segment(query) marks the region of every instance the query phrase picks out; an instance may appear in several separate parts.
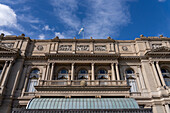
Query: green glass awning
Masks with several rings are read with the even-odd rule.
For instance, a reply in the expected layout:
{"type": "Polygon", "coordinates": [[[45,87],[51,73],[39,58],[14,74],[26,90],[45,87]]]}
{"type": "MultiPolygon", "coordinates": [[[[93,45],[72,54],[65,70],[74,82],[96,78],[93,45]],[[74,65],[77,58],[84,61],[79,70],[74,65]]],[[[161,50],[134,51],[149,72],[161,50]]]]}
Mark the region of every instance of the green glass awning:
{"type": "Polygon", "coordinates": [[[27,106],[27,109],[138,109],[139,107],[137,103],[134,99],[130,98],[35,98],[31,100],[27,106]]]}

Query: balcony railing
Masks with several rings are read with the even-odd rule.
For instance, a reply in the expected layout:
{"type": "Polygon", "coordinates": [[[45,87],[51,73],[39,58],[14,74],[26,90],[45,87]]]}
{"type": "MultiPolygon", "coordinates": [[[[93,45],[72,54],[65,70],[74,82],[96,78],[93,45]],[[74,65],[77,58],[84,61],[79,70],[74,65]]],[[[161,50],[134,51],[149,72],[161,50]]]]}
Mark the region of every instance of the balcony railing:
{"type": "Polygon", "coordinates": [[[123,80],[40,80],[39,83],[38,87],[39,86],[127,86],[127,82],[123,80]]]}

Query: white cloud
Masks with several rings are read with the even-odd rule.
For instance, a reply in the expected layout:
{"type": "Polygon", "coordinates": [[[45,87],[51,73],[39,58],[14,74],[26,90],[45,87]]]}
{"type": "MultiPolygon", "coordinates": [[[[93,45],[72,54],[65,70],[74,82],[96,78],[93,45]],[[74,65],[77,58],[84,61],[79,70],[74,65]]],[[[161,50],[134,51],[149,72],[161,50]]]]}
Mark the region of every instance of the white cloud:
{"type": "Polygon", "coordinates": [[[12,35],[13,33],[8,31],[0,30],[0,34],[3,33],[6,35],[12,35]]]}
{"type": "Polygon", "coordinates": [[[127,25],[130,21],[130,16],[126,2],[128,1],[129,3],[129,0],[87,0],[81,4],[76,0],[67,0],[69,1],[58,0],[56,1],[52,0],[54,11],[57,17],[60,21],[64,23],[64,28],[65,26],[66,31],[64,32],[65,36],[76,36],[79,31],[81,27],[84,27],[85,38],[89,37],[100,38],[105,38],[109,36],[114,37],[112,36],[117,36],[119,35],[119,31],[121,27],[127,25]],[[81,14],[83,15],[78,15],[81,14]]]}
{"type": "Polygon", "coordinates": [[[91,12],[87,14],[88,16],[87,18],[83,20],[84,25],[85,29],[85,32],[89,38],[91,35],[92,37],[97,38],[105,38],[109,36],[118,36],[119,30],[120,27],[125,25],[130,22],[130,18],[128,10],[126,6],[125,2],[121,1],[109,0],[92,0],[91,3],[90,7],[88,12],[91,12]]]}
{"type": "Polygon", "coordinates": [[[19,15],[18,18],[20,21],[31,23],[40,23],[41,21],[37,18],[36,18],[31,15],[26,14],[28,15],[21,14],[23,15],[19,15]]]}
{"type": "Polygon", "coordinates": [[[54,31],[55,29],[54,28],[50,28],[49,25],[45,25],[42,29],[42,30],[49,31],[54,31]]]}
{"type": "Polygon", "coordinates": [[[5,26],[12,27],[17,25],[17,20],[15,12],[8,6],[3,4],[0,4],[0,26],[5,26]]]}
{"type": "Polygon", "coordinates": [[[24,3],[28,0],[0,0],[1,3],[10,4],[19,4],[24,3]]]}
{"type": "Polygon", "coordinates": [[[63,34],[59,32],[55,32],[55,36],[57,36],[61,39],[65,38],[63,34]]]}
{"type": "Polygon", "coordinates": [[[165,2],[167,0],[158,0],[158,2],[165,2]]]}
{"type": "Polygon", "coordinates": [[[55,16],[56,14],[57,18],[60,18],[60,21],[64,22],[69,28],[78,30],[80,25],[80,20],[77,16],[76,14],[75,14],[78,9],[78,1],[76,0],[52,0],[52,4],[54,8],[55,16]]]}
{"type": "Polygon", "coordinates": [[[45,39],[45,35],[44,34],[40,34],[39,37],[40,40],[44,40],[45,39]]]}

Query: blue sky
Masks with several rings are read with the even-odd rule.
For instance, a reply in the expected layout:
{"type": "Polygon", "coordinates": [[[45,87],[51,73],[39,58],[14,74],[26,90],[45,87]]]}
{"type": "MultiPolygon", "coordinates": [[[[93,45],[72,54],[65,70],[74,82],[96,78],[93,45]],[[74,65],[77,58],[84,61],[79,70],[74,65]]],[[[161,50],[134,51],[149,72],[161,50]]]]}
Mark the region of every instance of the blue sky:
{"type": "Polygon", "coordinates": [[[109,36],[114,39],[119,40],[133,40],[141,34],[148,36],[158,36],[161,34],[170,38],[170,0],[0,0],[0,33],[5,33],[5,35],[20,35],[23,33],[27,36],[33,39],[51,39],[58,35],[60,39],[61,38],[72,38],[74,37],[79,38],[83,38],[83,32],[79,36],[78,34],[79,31],[83,26],[85,38],[93,37],[95,39],[105,39],[109,36]]]}

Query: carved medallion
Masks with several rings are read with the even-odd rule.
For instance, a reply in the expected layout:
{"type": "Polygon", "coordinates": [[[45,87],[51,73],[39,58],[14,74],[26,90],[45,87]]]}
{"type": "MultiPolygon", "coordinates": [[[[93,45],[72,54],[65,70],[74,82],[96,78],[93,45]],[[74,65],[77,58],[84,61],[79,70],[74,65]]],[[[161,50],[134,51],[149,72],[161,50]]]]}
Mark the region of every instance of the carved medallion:
{"type": "Polygon", "coordinates": [[[77,51],[89,51],[89,45],[77,45],[77,51]]]}
{"type": "Polygon", "coordinates": [[[124,51],[128,51],[128,48],[126,46],[122,46],[122,50],[124,51]]]}
{"type": "Polygon", "coordinates": [[[42,45],[38,45],[37,48],[37,50],[42,51],[43,50],[43,46],[42,45]]]}
{"type": "Polygon", "coordinates": [[[106,51],[106,45],[95,45],[95,51],[106,51]]]}
{"type": "Polygon", "coordinates": [[[59,51],[72,51],[72,45],[60,45],[59,47],[59,51]]]}

